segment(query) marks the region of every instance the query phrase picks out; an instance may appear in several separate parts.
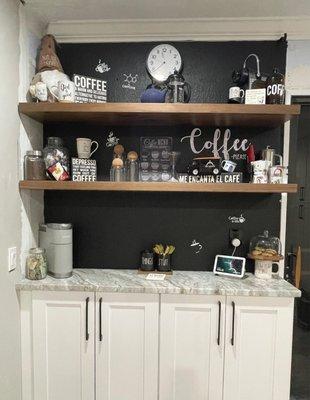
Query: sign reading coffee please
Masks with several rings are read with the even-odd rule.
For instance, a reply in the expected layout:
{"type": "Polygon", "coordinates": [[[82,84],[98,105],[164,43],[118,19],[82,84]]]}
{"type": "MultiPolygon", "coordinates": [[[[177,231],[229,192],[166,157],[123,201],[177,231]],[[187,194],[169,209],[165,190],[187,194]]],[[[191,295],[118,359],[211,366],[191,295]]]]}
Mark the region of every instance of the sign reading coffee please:
{"type": "Polygon", "coordinates": [[[107,103],[107,82],[103,80],[97,79],[91,77],[75,74],[73,78],[76,90],[75,93],[75,102],[82,103],[107,103]]]}

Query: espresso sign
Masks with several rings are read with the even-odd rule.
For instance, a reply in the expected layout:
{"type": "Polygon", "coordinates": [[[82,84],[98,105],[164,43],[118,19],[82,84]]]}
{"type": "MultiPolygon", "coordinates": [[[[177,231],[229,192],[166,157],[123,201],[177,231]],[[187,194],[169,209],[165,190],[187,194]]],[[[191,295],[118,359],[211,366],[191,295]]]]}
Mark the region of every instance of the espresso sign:
{"type": "Polygon", "coordinates": [[[92,182],[97,180],[97,169],[96,160],[89,159],[73,158],[72,159],[72,181],[81,182],[92,182]]]}
{"type": "Polygon", "coordinates": [[[102,80],[80,75],[74,74],[73,78],[75,86],[75,102],[80,103],[107,103],[107,82],[102,80]]]}

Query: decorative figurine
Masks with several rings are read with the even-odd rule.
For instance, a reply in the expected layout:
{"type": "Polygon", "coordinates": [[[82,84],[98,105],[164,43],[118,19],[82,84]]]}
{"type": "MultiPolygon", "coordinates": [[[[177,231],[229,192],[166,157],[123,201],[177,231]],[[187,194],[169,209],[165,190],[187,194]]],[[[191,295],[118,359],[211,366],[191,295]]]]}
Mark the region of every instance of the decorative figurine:
{"type": "Polygon", "coordinates": [[[71,82],[68,76],[64,73],[59,59],[56,53],[55,47],[57,43],[53,35],[46,35],[42,38],[36,69],[36,74],[33,78],[29,90],[31,97],[38,101],[44,101],[53,102],[58,101],[59,89],[59,83],[63,82],[66,83],[71,82]]]}

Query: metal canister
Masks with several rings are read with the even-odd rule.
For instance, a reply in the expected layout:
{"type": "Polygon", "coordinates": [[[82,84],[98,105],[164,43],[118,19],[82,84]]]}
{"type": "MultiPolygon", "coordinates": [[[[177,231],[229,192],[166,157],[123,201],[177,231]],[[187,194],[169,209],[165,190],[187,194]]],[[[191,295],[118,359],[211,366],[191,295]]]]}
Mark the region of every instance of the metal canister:
{"type": "Polygon", "coordinates": [[[141,255],[141,270],[146,271],[153,271],[154,269],[154,253],[150,250],[144,250],[141,255]]]}

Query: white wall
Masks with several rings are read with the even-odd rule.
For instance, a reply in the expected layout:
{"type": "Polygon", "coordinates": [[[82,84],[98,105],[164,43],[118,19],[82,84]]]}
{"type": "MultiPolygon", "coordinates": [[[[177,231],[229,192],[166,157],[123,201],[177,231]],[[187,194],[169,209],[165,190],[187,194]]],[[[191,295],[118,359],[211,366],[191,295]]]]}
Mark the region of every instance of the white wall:
{"type": "Polygon", "coordinates": [[[296,90],[301,90],[310,89],[310,44],[310,40],[300,40],[296,41],[289,41],[288,44],[287,54],[286,79],[286,86],[288,90],[292,90],[296,92],[296,90]]]}
{"type": "Polygon", "coordinates": [[[19,78],[19,4],[18,0],[0,0],[0,47],[1,51],[0,72],[1,79],[0,90],[1,105],[0,110],[0,135],[1,139],[0,152],[0,183],[1,187],[0,204],[0,398],[4,400],[15,400],[20,399],[21,391],[20,340],[20,329],[18,300],[15,290],[15,282],[21,272],[19,267],[14,271],[8,274],[7,265],[7,248],[16,245],[19,251],[21,243],[21,203],[18,190],[18,157],[19,121],[17,110],[19,78]]]}

